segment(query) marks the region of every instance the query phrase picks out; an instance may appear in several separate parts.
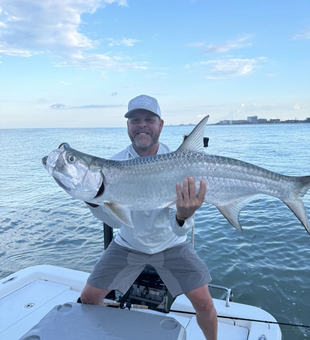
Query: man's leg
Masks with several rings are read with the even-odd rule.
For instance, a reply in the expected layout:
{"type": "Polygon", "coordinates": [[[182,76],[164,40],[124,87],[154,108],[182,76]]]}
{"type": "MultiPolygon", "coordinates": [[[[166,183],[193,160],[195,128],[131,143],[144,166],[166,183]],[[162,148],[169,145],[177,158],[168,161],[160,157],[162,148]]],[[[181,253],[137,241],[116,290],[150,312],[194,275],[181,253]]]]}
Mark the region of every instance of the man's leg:
{"type": "Polygon", "coordinates": [[[208,286],[206,285],[186,293],[187,298],[190,300],[193,306],[196,311],[196,316],[197,322],[204,334],[207,340],[217,340],[217,314],[213,302],[212,298],[209,292],[208,286]]]}
{"type": "Polygon", "coordinates": [[[103,300],[112,289],[118,290],[121,292],[126,292],[134,281],[139,275],[145,266],[148,255],[138,252],[133,252],[129,249],[122,247],[113,241],[104,252],[91,273],[81,294],[81,303],[88,304],[103,305],[103,300]]]}
{"type": "Polygon", "coordinates": [[[104,299],[106,295],[111,291],[109,290],[101,289],[94,287],[88,283],[87,282],[81,294],[81,300],[83,304],[89,304],[100,305],[104,305],[103,299],[104,299]]]}

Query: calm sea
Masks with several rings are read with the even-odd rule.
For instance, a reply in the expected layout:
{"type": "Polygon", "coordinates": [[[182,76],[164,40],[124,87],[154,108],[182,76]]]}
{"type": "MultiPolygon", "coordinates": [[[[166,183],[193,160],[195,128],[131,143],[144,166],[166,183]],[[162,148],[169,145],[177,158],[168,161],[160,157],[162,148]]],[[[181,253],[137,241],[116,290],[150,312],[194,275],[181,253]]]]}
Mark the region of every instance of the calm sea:
{"type": "MultiPolygon", "coordinates": [[[[1,259],[0,278],[26,267],[39,264],[50,264],[90,272],[103,250],[102,225],[92,215],[83,203],[72,198],[59,188],[41,165],[41,158],[56,148],[62,142],[68,142],[71,146],[84,152],[107,158],[126,147],[129,142],[125,128],[98,128],[94,129],[36,129],[0,130],[0,255],[1,259]]],[[[196,215],[195,249],[208,266],[212,274],[214,284],[224,285],[233,289],[234,301],[258,306],[273,314],[279,322],[310,325],[310,237],[296,218],[283,203],[269,196],[251,203],[242,210],[240,219],[244,229],[241,234],[228,224],[215,207],[204,205],[196,215]]],[[[282,124],[278,125],[207,126],[205,135],[211,139],[206,152],[247,161],[282,174],[302,176],[310,174],[310,124],[282,124]]],[[[192,126],[167,127],[163,131],[161,140],[174,150],[180,145],[184,134],[192,130],[192,126]]],[[[296,340],[310,338],[310,330],[300,327],[281,326],[285,340],[296,340]]],[[[310,217],[310,190],[303,199],[310,217]]]]}

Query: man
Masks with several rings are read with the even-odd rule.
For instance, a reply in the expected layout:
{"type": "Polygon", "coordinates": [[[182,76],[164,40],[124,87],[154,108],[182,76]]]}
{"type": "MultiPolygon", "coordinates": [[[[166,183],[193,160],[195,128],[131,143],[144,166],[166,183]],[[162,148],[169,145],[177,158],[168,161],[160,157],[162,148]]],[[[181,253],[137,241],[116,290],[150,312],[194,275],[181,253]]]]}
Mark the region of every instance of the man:
{"type": "MultiPolygon", "coordinates": [[[[147,264],[152,265],[174,297],[183,293],[188,297],[196,311],[197,321],[207,340],[217,340],[217,316],[208,287],[211,277],[205,264],[197,255],[187,240],[187,234],[194,224],[194,213],[202,205],[206,191],[206,181],[201,181],[199,190],[197,194],[194,178],[190,177],[183,180],[183,191],[180,184],[176,184],[177,201],[175,207],[148,211],[131,211],[131,217],[135,228],[124,225],[103,206],[88,205],[94,216],[115,228],[119,228],[118,233],[94,268],[81,295],[81,303],[92,304],[103,304],[104,297],[113,289],[126,292],[147,264]]],[[[161,111],[156,99],[145,95],[141,95],[131,100],[128,105],[128,112],[124,115],[128,119],[127,124],[128,134],[131,140],[132,144],[112,158],[119,160],[156,155],[170,152],[169,148],[158,140],[165,122],[161,118],[161,111]]]]}

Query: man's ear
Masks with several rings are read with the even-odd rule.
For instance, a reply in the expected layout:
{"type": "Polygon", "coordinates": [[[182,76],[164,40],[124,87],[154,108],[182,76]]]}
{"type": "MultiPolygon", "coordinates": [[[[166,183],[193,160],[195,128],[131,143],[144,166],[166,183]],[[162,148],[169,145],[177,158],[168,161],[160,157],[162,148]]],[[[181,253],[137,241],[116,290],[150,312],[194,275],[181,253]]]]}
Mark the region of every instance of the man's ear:
{"type": "Polygon", "coordinates": [[[160,119],[160,132],[161,132],[164,125],[164,120],[162,119],[160,119]]]}

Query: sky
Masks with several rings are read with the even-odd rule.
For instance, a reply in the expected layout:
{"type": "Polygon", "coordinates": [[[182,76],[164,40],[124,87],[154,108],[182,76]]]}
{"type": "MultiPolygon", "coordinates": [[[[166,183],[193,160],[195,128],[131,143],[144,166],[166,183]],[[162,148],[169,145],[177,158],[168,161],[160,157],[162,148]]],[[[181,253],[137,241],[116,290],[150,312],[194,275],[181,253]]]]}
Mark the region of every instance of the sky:
{"type": "Polygon", "coordinates": [[[209,123],[216,123],[221,120],[246,119],[249,115],[261,118],[297,119],[302,120],[310,116],[310,0],[144,0],[0,0],[0,128],[91,127],[124,127],[128,101],[137,95],[146,94],[157,98],[166,125],[195,124],[205,115],[210,115],[209,123]]]}

